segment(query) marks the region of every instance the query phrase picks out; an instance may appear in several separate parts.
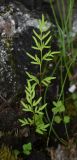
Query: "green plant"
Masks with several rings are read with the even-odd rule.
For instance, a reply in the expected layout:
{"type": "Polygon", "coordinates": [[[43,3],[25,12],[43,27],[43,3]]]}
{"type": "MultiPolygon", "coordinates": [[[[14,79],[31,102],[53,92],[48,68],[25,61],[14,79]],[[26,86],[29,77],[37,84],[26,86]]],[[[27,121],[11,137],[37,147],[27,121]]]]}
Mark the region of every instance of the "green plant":
{"type": "MultiPolygon", "coordinates": [[[[65,113],[65,106],[61,100],[56,101],[58,102],[53,101],[53,105],[54,107],[52,109],[53,117],[52,115],[52,119],[51,121],[49,117],[50,123],[50,127],[48,136],[47,141],[47,145],[48,147],[50,136],[52,130],[58,140],[65,145],[67,145],[67,143],[64,139],[59,137],[57,133],[55,132],[54,127],[53,127],[55,123],[58,124],[60,124],[62,121],[63,123],[66,127],[66,123],[67,125],[70,121],[70,116],[66,114],[65,113]]],[[[67,130],[66,128],[66,132],[68,139],[69,139],[67,130]]]]}
{"type": "Polygon", "coordinates": [[[58,45],[61,52],[61,55],[59,59],[58,57],[57,67],[61,66],[60,67],[60,82],[59,87],[60,85],[59,89],[60,87],[58,94],[59,96],[58,97],[59,101],[61,97],[64,102],[65,97],[64,93],[64,89],[67,81],[67,77],[69,79],[69,83],[73,73],[72,72],[75,67],[76,58],[77,58],[76,50],[73,46],[72,28],[73,9],[74,8],[75,0],[67,0],[69,1],[62,0],[59,2],[58,0],[56,1],[57,5],[57,9],[59,13],[60,21],[59,23],[59,21],[56,14],[54,7],[52,3],[52,0],[50,0],[50,4],[53,12],[56,24],[58,31],[57,37],[58,39],[58,45]],[[62,9],[64,14],[63,16],[62,14],[62,9]],[[63,7],[61,9],[60,5],[63,7]],[[65,70],[65,73],[62,71],[65,70]],[[62,3],[60,4],[58,3],[62,3]]]}
{"type": "MultiPolygon", "coordinates": [[[[73,39],[71,35],[72,29],[72,18],[74,3],[76,1],[72,0],[68,0],[67,2],[67,6],[65,6],[65,1],[63,0],[59,1],[59,0],[56,1],[57,7],[57,9],[59,13],[60,21],[58,19],[55,9],[53,5],[52,0],[50,0],[50,4],[53,12],[54,17],[58,31],[57,37],[58,41],[58,45],[61,52],[61,54],[59,58],[57,55],[56,61],[56,65],[53,71],[53,74],[56,73],[58,67],[60,72],[59,85],[58,83],[59,87],[57,97],[56,96],[57,102],[55,108],[52,109],[53,115],[52,121],[48,115],[48,119],[50,122],[50,127],[48,139],[49,139],[49,135],[50,137],[51,129],[53,131],[57,138],[61,140],[56,133],[52,125],[55,122],[53,121],[60,123],[62,121],[64,122],[66,134],[67,135],[67,139],[69,138],[67,128],[67,126],[66,126],[70,119],[70,117],[66,115],[65,116],[65,111],[64,111],[60,113],[56,111],[57,107],[58,104],[61,103],[65,104],[65,94],[64,89],[67,82],[67,77],[69,80],[69,84],[70,82],[70,78],[72,75],[72,71],[74,66],[75,67],[74,63],[75,63],[77,55],[74,48],[73,47],[73,39]],[[63,14],[62,16],[62,12],[63,10],[63,14]],[[55,109],[55,113],[53,112],[55,109]],[[61,7],[62,5],[62,9],[61,7]],[[63,115],[63,119],[62,117],[63,115]]],[[[45,94],[45,98],[46,100],[46,95],[48,88],[46,88],[45,94]]],[[[47,140],[47,144],[48,146],[48,141],[50,140],[47,140]]],[[[65,109],[65,106],[64,107],[65,109]]]]}
{"type": "Polygon", "coordinates": [[[27,155],[30,155],[32,148],[32,147],[31,143],[26,143],[28,144],[24,144],[23,147],[23,153],[27,155]]]}
{"type": "MultiPolygon", "coordinates": [[[[52,0],[50,0],[50,4],[53,12],[54,17],[58,31],[58,45],[61,51],[61,55],[59,61],[61,80],[60,81],[61,85],[61,89],[63,85],[63,82],[65,87],[65,83],[67,79],[66,77],[68,76],[69,78],[72,74],[71,68],[72,68],[74,63],[76,59],[77,54],[74,51],[73,44],[72,29],[72,20],[73,10],[74,4],[74,0],[68,0],[67,2],[63,0],[59,2],[58,0],[56,1],[57,5],[57,9],[59,13],[60,21],[60,23],[57,17],[55,9],[52,3],[52,0]],[[64,78],[63,67],[66,71],[65,77],[64,78]],[[62,13],[61,11],[63,11],[63,15],[62,13]],[[60,6],[61,4],[62,8],[60,6]],[[66,6],[65,4],[66,2],[66,6]]],[[[63,91],[61,96],[65,96],[64,95],[63,91]]],[[[59,93],[58,95],[60,95],[59,93]]],[[[60,94],[60,91],[59,92],[60,94]]]]}
{"type": "Polygon", "coordinates": [[[26,143],[28,144],[23,144],[22,149],[22,151],[20,151],[16,149],[13,151],[16,158],[17,160],[18,155],[22,153],[25,155],[28,155],[26,156],[30,155],[32,148],[32,144],[30,143],[26,143]]]}
{"type": "Polygon", "coordinates": [[[27,84],[25,92],[26,92],[26,103],[23,101],[21,101],[22,107],[23,105],[23,111],[32,113],[32,117],[30,118],[25,118],[21,120],[22,119],[18,120],[21,122],[22,126],[28,125],[33,126],[35,126],[36,132],[40,134],[43,134],[46,130],[47,132],[47,126],[48,128],[49,124],[45,124],[44,119],[45,119],[44,114],[44,109],[46,109],[47,103],[43,103],[42,91],[42,87],[47,87],[55,77],[50,76],[46,76],[46,72],[45,68],[47,67],[47,63],[49,63],[52,59],[53,61],[54,54],[60,53],[58,52],[52,52],[51,50],[51,46],[49,44],[51,41],[51,37],[49,29],[48,31],[47,23],[44,19],[44,17],[42,14],[42,20],[39,20],[39,33],[38,33],[34,30],[33,29],[34,36],[33,34],[33,38],[35,45],[31,47],[39,54],[37,54],[33,55],[29,53],[26,54],[32,59],[31,64],[38,65],[39,67],[39,78],[36,76],[27,72],[28,77],[27,84]],[[36,98],[36,89],[37,85],[39,87],[39,91],[40,95],[39,98],[36,98]],[[45,65],[44,67],[44,63],[45,61],[45,65]]]}
{"type": "Polygon", "coordinates": [[[66,124],[69,123],[70,119],[70,117],[69,116],[65,115],[62,117],[61,113],[65,112],[65,107],[63,103],[61,102],[63,101],[59,101],[57,102],[53,102],[54,108],[53,106],[52,110],[54,117],[54,121],[57,123],[61,123],[59,122],[64,121],[62,122],[66,124]]]}
{"type": "Polygon", "coordinates": [[[22,100],[21,103],[23,106],[23,111],[32,113],[32,117],[30,118],[24,118],[22,121],[21,119],[19,120],[22,124],[22,126],[28,125],[33,126],[31,125],[35,126],[36,130],[36,132],[41,133],[39,134],[44,134],[42,133],[47,130],[45,129],[50,125],[48,124],[44,124],[43,119],[43,113],[44,115],[43,111],[47,104],[41,105],[40,105],[42,97],[38,98],[40,99],[35,100],[35,88],[36,84],[35,83],[31,85],[30,81],[29,80],[27,81],[28,85],[26,88],[26,97],[27,103],[24,103],[22,100]]]}
{"type": "Polygon", "coordinates": [[[56,78],[52,76],[47,76],[48,74],[47,69],[46,69],[48,64],[53,60],[55,54],[61,53],[59,52],[53,52],[52,53],[50,44],[51,40],[51,37],[50,32],[47,27],[46,22],[44,19],[44,17],[42,14],[42,20],[39,21],[39,33],[38,33],[34,30],[33,29],[34,36],[33,34],[33,38],[35,45],[31,47],[36,51],[35,55],[28,53],[26,54],[32,59],[31,64],[40,66],[39,67],[39,78],[37,74],[36,76],[28,72],[26,72],[27,76],[28,76],[26,90],[25,88],[26,98],[26,103],[25,101],[21,101],[21,103],[23,107],[23,111],[31,113],[31,117],[20,119],[18,120],[20,121],[22,126],[29,125],[29,126],[33,126],[35,127],[35,131],[40,134],[44,134],[45,130],[46,132],[49,125],[50,127],[47,142],[47,146],[48,146],[51,130],[52,130],[58,139],[63,143],[65,142],[59,138],[53,127],[54,123],[55,123],[59,124],[62,120],[65,125],[70,122],[70,117],[64,114],[65,110],[65,107],[63,103],[60,99],[63,92],[63,85],[59,98],[57,102],[53,102],[54,107],[52,109],[53,116],[52,117],[52,121],[48,114],[47,109],[46,96],[46,91],[45,94],[43,98],[42,89],[46,89],[47,92],[47,90],[51,83],[51,79],[52,80],[56,78]],[[37,88],[39,88],[39,95],[37,92],[37,88]],[[44,109],[46,113],[46,116],[44,116],[44,109]],[[46,125],[46,121],[48,122],[46,125]],[[40,98],[37,98],[38,97],[40,98]]]}
{"type": "MultiPolygon", "coordinates": [[[[33,32],[34,34],[33,39],[35,43],[35,46],[32,46],[33,49],[39,53],[34,55],[34,56],[29,53],[26,54],[32,59],[31,63],[39,66],[39,79],[38,77],[34,75],[29,73],[29,72],[26,73],[28,77],[26,89],[25,91],[26,95],[26,103],[23,101],[21,101],[21,103],[23,107],[23,111],[32,113],[32,117],[25,118],[21,120],[22,119],[18,120],[21,122],[22,126],[28,125],[33,126],[35,126],[35,131],[40,134],[43,134],[46,130],[47,132],[47,128],[49,125],[50,124],[49,136],[48,137],[47,144],[48,146],[49,138],[51,130],[53,130],[53,126],[54,122],[59,123],[62,121],[66,124],[69,122],[69,118],[66,114],[62,119],[61,115],[65,110],[65,108],[61,101],[59,99],[58,102],[53,102],[54,106],[55,106],[52,110],[53,114],[52,121],[50,119],[48,115],[47,110],[46,108],[47,104],[45,101],[45,96],[43,101],[42,91],[43,86],[44,87],[48,88],[51,83],[51,79],[52,80],[56,78],[51,76],[46,76],[46,70],[43,68],[46,68],[48,63],[52,60],[53,60],[54,54],[61,53],[59,52],[52,52],[51,50],[51,46],[47,44],[49,44],[51,40],[50,31],[49,32],[44,19],[44,17],[42,14],[42,19],[43,20],[39,21],[39,35],[34,29],[33,32]],[[36,88],[38,85],[39,89],[40,97],[38,98],[36,98],[36,88]],[[45,109],[48,122],[48,124],[45,124],[44,119],[46,119],[46,117],[44,115],[44,109],[45,109]],[[45,61],[45,65],[44,67],[44,63],[45,61]],[[44,104],[42,103],[45,102],[44,104]]],[[[60,139],[59,137],[58,139],[60,139]]]]}

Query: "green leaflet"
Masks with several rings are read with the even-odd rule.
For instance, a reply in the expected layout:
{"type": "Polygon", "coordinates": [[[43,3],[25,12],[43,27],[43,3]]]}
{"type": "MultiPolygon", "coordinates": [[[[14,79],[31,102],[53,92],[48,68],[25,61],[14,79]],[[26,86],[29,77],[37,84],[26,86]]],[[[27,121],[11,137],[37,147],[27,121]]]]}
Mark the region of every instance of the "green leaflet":
{"type": "Polygon", "coordinates": [[[25,126],[30,124],[26,118],[22,119],[24,120],[20,119],[19,118],[19,122],[21,123],[21,126],[25,126]]]}
{"type": "Polygon", "coordinates": [[[41,38],[39,34],[37,34],[37,33],[34,29],[33,31],[34,35],[40,40],[41,40],[41,38]]]}
{"type": "Polygon", "coordinates": [[[42,99],[42,98],[41,96],[38,100],[34,100],[33,102],[33,106],[37,106],[40,102],[42,99]]]}
{"type": "Polygon", "coordinates": [[[29,104],[25,104],[22,100],[21,103],[23,107],[23,109],[21,110],[25,111],[32,112],[32,109],[29,104]]]}
{"type": "Polygon", "coordinates": [[[32,59],[35,60],[35,57],[31,55],[31,54],[27,52],[26,54],[32,59]]]}
{"type": "Polygon", "coordinates": [[[36,47],[37,46],[32,46],[32,49],[40,51],[40,48],[36,47]]]}
{"type": "Polygon", "coordinates": [[[41,63],[41,62],[37,55],[35,55],[35,61],[30,62],[33,64],[35,64],[40,65],[41,63]]]}
{"type": "Polygon", "coordinates": [[[45,43],[46,47],[48,44],[51,40],[51,36],[50,36],[45,43]]]}
{"type": "Polygon", "coordinates": [[[52,108],[52,112],[55,114],[59,112],[60,113],[64,112],[65,111],[65,107],[63,103],[61,102],[63,101],[59,101],[57,102],[53,102],[53,105],[56,106],[52,108]]]}
{"type": "Polygon", "coordinates": [[[40,44],[34,36],[32,36],[36,45],[37,48],[40,48],[40,44]]]}
{"type": "Polygon", "coordinates": [[[29,74],[29,72],[26,72],[26,73],[32,82],[33,81],[35,81],[38,85],[39,83],[39,81],[36,76],[29,74]]]}
{"type": "Polygon", "coordinates": [[[43,134],[45,131],[46,133],[46,131],[49,126],[49,124],[44,124],[43,117],[43,115],[39,115],[37,113],[35,117],[36,127],[36,132],[40,134],[43,134]]]}
{"type": "Polygon", "coordinates": [[[69,123],[70,121],[70,117],[66,115],[64,116],[64,120],[63,120],[65,124],[69,123]]]}
{"type": "Polygon", "coordinates": [[[48,33],[43,34],[42,39],[43,40],[46,38],[48,38],[46,37],[50,35],[50,31],[46,32],[48,33]]]}
{"type": "Polygon", "coordinates": [[[42,133],[46,132],[47,128],[48,128],[49,124],[46,124],[46,125],[43,123],[42,123],[38,125],[36,129],[36,132],[40,134],[44,134],[42,133]]]}
{"type": "Polygon", "coordinates": [[[40,82],[46,86],[47,86],[52,82],[50,81],[56,78],[54,77],[47,77],[45,78],[40,82]]]}
{"type": "Polygon", "coordinates": [[[41,106],[40,107],[38,110],[38,111],[42,111],[47,105],[47,103],[41,106]]]}
{"type": "Polygon", "coordinates": [[[26,155],[30,155],[32,148],[32,147],[31,143],[26,143],[28,144],[24,144],[22,147],[23,149],[23,153],[26,155]]]}
{"type": "Polygon", "coordinates": [[[54,121],[58,124],[60,123],[62,119],[61,118],[59,115],[57,115],[54,117],[54,121]]]}

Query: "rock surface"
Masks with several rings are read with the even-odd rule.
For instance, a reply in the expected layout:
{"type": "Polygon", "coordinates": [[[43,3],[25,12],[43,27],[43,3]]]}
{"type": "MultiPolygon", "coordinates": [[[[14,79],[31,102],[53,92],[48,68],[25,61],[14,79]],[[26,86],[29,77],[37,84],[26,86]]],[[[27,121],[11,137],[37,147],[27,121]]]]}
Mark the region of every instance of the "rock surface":
{"type": "Polygon", "coordinates": [[[17,2],[18,3],[9,3],[9,5],[8,6],[4,5],[1,5],[0,8],[1,15],[0,18],[0,36],[1,34],[0,41],[0,94],[4,96],[6,99],[7,95],[8,95],[12,93],[13,94],[17,93],[18,90],[20,90],[20,88],[24,88],[21,86],[23,86],[25,79],[25,72],[27,71],[28,67],[29,61],[26,55],[26,51],[31,51],[32,37],[32,32],[33,28],[38,28],[38,21],[37,19],[41,17],[41,13],[33,12],[32,12],[25,8],[22,4],[17,2]]]}

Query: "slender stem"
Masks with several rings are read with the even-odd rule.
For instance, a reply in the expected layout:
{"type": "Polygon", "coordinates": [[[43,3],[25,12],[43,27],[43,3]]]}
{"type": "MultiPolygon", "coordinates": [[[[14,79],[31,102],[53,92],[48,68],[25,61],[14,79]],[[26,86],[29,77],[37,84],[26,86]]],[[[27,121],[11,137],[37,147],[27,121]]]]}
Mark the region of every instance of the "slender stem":
{"type": "Polygon", "coordinates": [[[52,122],[51,120],[49,132],[47,140],[47,148],[48,146],[50,137],[51,131],[52,130],[57,139],[63,144],[66,145],[65,141],[59,137],[57,133],[55,131],[53,127],[53,124],[55,115],[53,115],[52,122]]]}
{"type": "MultiPolygon", "coordinates": [[[[64,15],[64,24],[63,21],[62,16],[60,11],[58,0],[57,1],[57,3],[59,11],[60,17],[62,24],[62,30],[58,22],[54,8],[52,4],[52,0],[50,0],[50,3],[53,13],[57,27],[58,28],[59,38],[61,42],[62,57],[61,62],[61,88],[62,86],[61,90],[58,100],[58,102],[61,98],[62,96],[64,102],[64,88],[66,81],[67,77],[69,74],[71,65],[73,64],[76,58],[76,57],[68,63],[67,58],[68,58],[67,56],[67,52],[71,50],[71,48],[73,52],[73,47],[71,40],[69,40],[69,36],[71,29],[72,24],[71,26],[70,12],[72,16],[72,11],[74,4],[74,0],[72,1],[70,0],[70,3],[68,3],[68,11],[66,15],[64,15]],[[63,62],[64,60],[64,63],[66,70],[67,71],[65,77],[63,82],[63,75],[62,70],[63,62]],[[66,40],[65,40],[65,35],[67,35],[67,38],[66,40]],[[66,41],[67,39],[67,41],[67,45],[66,42],[66,41]],[[72,48],[70,47],[72,46],[72,48]]],[[[55,131],[54,132],[53,123],[54,117],[52,117],[52,120],[50,124],[50,128],[48,137],[47,142],[47,146],[48,146],[51,130],[52,130],[55,135],[57,138],[57,139],[61,140],[57,135],[55,131]]],[[[66,133],[68,140],[69,138],[66,124],[65,126],[66,133]]],[[[50,123],[50,119],[47,113],[47,109],[46,112],[47,118],[49,121],[50,123]]],[[[48,88],[46,88],[45,96],[44,99],[46,99],[46,93],[48,88]]],[[[62,0],[63,7],[65,7],[64,5],[64,1],[62,0]]],[[[63,8],[64,10],[66,9],[64,8],[63,8]]]]}
{"type": "Polygon", "coordinates": [[[42,90],[41,86],[41,82],[42,78],[41,80],[42,72],[42,51],[43,53],[42,44],[42,30],[41,32],[41,44],[40,57],[40,97],[41,95],[41,90],[42,90]]]}
{"type": "Polygon", "coordinates": [[[60,138],[53,127],[52,125],[52,130],[57,139],[62,143],[62,144],[67,145],[67,143],[64,139],[60,138]]]}
{"type": "Polygon", "coordinates": [[[67,126],[68,125],[64,124],[66,133],[67,139],[68,140],[69,140],[69,136],[67,128],[67,126]]]}
{"type": "Polygon", "coordinates": [[[48,136],[47,141],[47,147],[48,147],[50,136],[53,123],[54,119],[54,115],[53,114],[52,121],[50,123],[50,127],[48,136]]]}
{"type": "MultiPolygon", "coordinates": [[[[59,64],[61,60],[60,59],[62,58],[60,58],[57,63],[53,71],[51,76],[53,77],[53,76],[55,72],[58,67],[59,64]]],[[[49,86],[47,86],[45,90],[44,97],[44,105],[46,102],[46,96],[49,86]]],[[[50,122],[50,118],[48,114],[47,107],[45,107],[45,111],[48,122],[50,122]]]]}
{"type": "MultiPolygon", "coordinates": [[[[57,0],[57,5],[60,18],[62,25],[62,29],[64,25],[63,23],[64,15],[62,15],[62,10],[60,5],[62,4],[59,4],[59,0],[57,0]]],[[[63,6],[63,12],[64,12],[64,4],[63,6]]],[[[61,2],[60,1],[60,3],[61,3],[61,2]]],[[[63,13],[63,14],[64,14],[64,13],[63,13]]]]}
{"type": "MultiPolygon", "coordinates": [[[[50,125],[49,133],[48,135],[47,142],[47,146],[48,146],[50,137],[51,129],[55,135],[56,136],[58,140],[61,140],[59,141],[63,143],[63,139],[62,141],[54,130],[53,127],[54,115],[53,115],[51,123],[50,124],[50,119],[48,115],[48,117],[50,125]]],[[[71,66],[74,62],[76,58],[74,58],[71,62],[69,66],[68,71],[66,74],[64,81],[62,85],[62,87],[60,95],[58,99],[58,102],[60,100],[63,93],[64,88],[65,84],[68,74],[69,70],[71,66]]],[[[66,127],[65,125],[67,137],[69,140],[68,132],[66,127]]]]}

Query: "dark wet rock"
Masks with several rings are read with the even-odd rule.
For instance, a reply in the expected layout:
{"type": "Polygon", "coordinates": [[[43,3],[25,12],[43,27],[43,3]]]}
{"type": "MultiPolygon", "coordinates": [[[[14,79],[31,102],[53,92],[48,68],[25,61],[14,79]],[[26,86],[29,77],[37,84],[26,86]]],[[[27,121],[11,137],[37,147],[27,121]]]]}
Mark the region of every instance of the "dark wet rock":
{"type": "Polygon", "coordinates": [[[16,96],[14,97],[12,97],[7,100],[3,97],[0,95],[0,131],[2,132],[6,132],[4,133],[9,132],[14,133],[18,131],[16,130],[19,130],[19,134],[17,135],[21,136],[21,135],[25,137],[27,137],[28,133],[27,129],[28,130],[29,129],[23,128],[22,128],[20,124],[18,119],[22,119],[20,118],[25,117],[29,116],[25,113],[23,113],[20,105],[21,94],[20,96],[16,98],[16,96]]]}
{"type": "Polygon", "coordinates": [[[8,133],[4,135],[0,138],[0,145],[1,147],[3,143],[4,144],[10,147],[11,149],[11,147],[15,149],[22,150],[22,146],[24,143],[28,143],[29,139],[24,137],[20,138],[22,137],[18,137],[16,136],[10,135],[10,133],[8,133]]]}
{"type": "Polygon", "coordinates": [[[0,112],[0,130],[6,131],[10,131],[14,129],[12,128],[15,128],[16,122],[18,118],[15,110],[10,107],[8,108],[6,108],[0,112]]]}
{"type": "MultiPolygon", "coordinates": [[[[6,98],[9,94],[9,96],[14,95],[24,90],[24,85],[26,82],[26,76],[25,72],[29,70],[30,70],[36,73],[38,69],[36,65],[35,68],[30,66],[30,59],[26,56],[26,52],[32,52],[34,55],[34,53],[31,49],[32,43],[33,45],[32,38],[32,31],[34,27],[37,31],[38,29],[38,19],[41,18],[42,11],[32,10],[33,11],[28,10],[25,6],[18,2],[19,1],[15,2],[11,3],[13,2],[9,3],[7,1],[8,5],[1,5],[0,8],[1,15],[0,16],[0,36],[1,34],[0,41],[0,94],[4,97],[6,98]]],[[[73,29],[77,27],[74,27],[74,22],[73,24],[73,29]]],[[[50,24],[51,23],[48,23],[48,27],[50,24]]],[[[23,1],[22,3],[24,4],[23,1]]]]}
{"type": "MultiPolygon", "coordinates": [[[[20,2],[26,7],[31,10],[36,9],[41,9],[43,7],[44,3],[47,3],[48,5],[49,1],[50,0],[27,0],[29,1],[23,0],[16,0],[19,2],[20,2]]],[[[5,3],[7,6],[9,3],[10,2],[14,3],[16,1],[13,0],[1,0],[0,3],[3,4],[5,3]]],[[[55,0],[53,0],[53,1],[54,1],[55,0]]]]}
{"type": "MultiPolygon", "coordinates": [[[[0,16],[0,32],[1,36],[0,41],[0,94],[5,98],[9,96],[14,95],[24,90],[24,85],[26,82],[26,73],[25,73],[29,68],[30,70],[30,59],[26,56],[26,52],[30,52],[31,51],[32,39],[32,32],[33,28],[38,29],[38,21],[37,19],[41,18],[41,12],[37,11],[30,11],[26,8],[20,3],[18,2],[14,2],[16,3],[9,3],[8,6],[4,5],[1,5],[0,8],[1,15],[0,16]]],[[[36,66],[35,71],[37,68],[36,66]]],[[[50,25],[49,22],[48,25],[50,25]]],[[[34,68],[33,69],[34,71],[34,68]]]]}
{"type": "Polygon", "coordinates": [[[35,159],[40,160],[50,160],[50,158],[46,156],[46,154],[42,152],[38,152],[40,151],[36,152],[36,151],[32,153],[27,160],[37,160],[35,159]]]}

